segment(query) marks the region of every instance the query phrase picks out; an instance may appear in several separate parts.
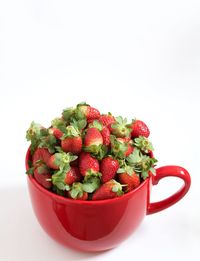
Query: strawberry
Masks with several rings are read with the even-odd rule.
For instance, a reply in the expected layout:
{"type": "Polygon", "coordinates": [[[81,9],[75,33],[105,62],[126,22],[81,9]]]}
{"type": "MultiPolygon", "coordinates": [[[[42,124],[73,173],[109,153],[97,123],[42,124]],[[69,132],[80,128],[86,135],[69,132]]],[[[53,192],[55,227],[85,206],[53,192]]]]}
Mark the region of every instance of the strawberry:
{"type": "Polygon", "coordinates": [[[82,177],[79,171],[78,167],[71,167],[69,171],[66,174],[64,181],[66,184],[71,185],[75,182],[81,181],[82,177]]]}
{"type": "Polygon", "coordinates": [[[95,191],[92,197],[92,200],[101,200],[115,198],[120,196],[123,195],[122,186],[122,185],[113,179],[111,179],[102,185],[95,191]]]}
{"type": "Polygon", "coordinates": [[[100,132],[97,128],[88,128],[84,139],[84,143],[85,147],[89,147],[93,145],[98,146],[103,144],[103,138],[100,132]]]}
{"type": "Polygon", "coordinates": [[[102,114],[99,119],[99,123],[100,121],[103,125],[104,126],[108,127],[110,131],[111,129],[111,125],[116,122],[115,118],[113,117],[111,113],[106,114],[108,115],[104,114],[102,114]]]}
{"type": "Polygon", "coordinates": [[[82,175],[85,176],[87,175],[89,171],[92,171],[94,173],[99,172],[99,164],[98,160],[90,155],[90,153],[85,152],[81,152],[80,156],[79,157],[79,170],[82,175]]]}
{"type": "Polygon", "coordinates": [[[81,103],[83,104],[78,104],[77,107],[76,111],[76,115],[78,114],[79,119],[80,117],[80,113],[82,113],[86,118],[88,123],[90,123],[94,120],[99,119],[100,115],[100,113],[96,108],[92,107],[89,105],[85,103],[81,103]]]}
{"type": "Polygon", "coordinates": [[[101,178],[102,182],[104,183],[114,178],[115,175],[119,167],[119,163],[118,160],[112,158],[112,157],[109,156],[103,159],[102,160],[100,166],[100,171],[102,175],[101,178]]]}
{"type": "Polygon", "coordinates": [[[143,136],[147,138],[149,137],[150,133],[150,132],[147,126],[143,121],[137,120],[133,120],[131,126],[131,137],[134,138],[141,136],[143,136]]]}
{"type": "Polygon", "coordinates": [[[49,170],[47,166],[44,164],[38,164],[34,169],[34,177],[38,183],[42,185],[45,188],[50,189],[52,185],[51,179],[51,175],[49,170]]]}
{"type": "Polygon", "coordinates": [[[71,163],[69,162],[76,160],[77,158],[77,156],[75,156],[70,153],[60,152],[58,152],[54,154],[49,158],[47,166],[55,170],[62,169],[63,169],[71,163]]]}
{"type": "Polygon", "coordinates": [[[111,151],[112,153],[116,158],[123,159],[130,155],[133,151],[134,149],[131,144],[131,141],[127,141],[130,139],[128,138],[116,138],[115,136],[111,135],[111,151]]]}
{"type": "Polygon", "coordinates": [[[103,140],[103,144],[107,146],[111,145],[110,144],[110,131],[108,127],[104,126],[101,132],[101,133],[103,140]]]}
{"type": "Polygon", "coordinates": [[[62,138],[61,145],[62,149],[66,152],[70,152],[75,154],[79,154],[81,152],[82,148],[82,140],[80,132],[77,126],[75,124],[73,125],[67,126],[66,131],[62,138]]]}
{"type": "Polygon", "coordinates": [[[115,123],[111,125],[111,133],[115,135],[117,137],[123,138],[124,137],[130,137],[130,134],[131,130],[128,126],[126,117],[124,120],[121,116],[115,118],[116,122],[115,123]]]}
{"type": "Polygon", "coordinates": [[[137,175],[135,171],[134,171],[132,167],[126,165],[124,168],[120,168],[117,172],[118,172],[119,181],[121,184],[126,185],[125,187],[125,191],[126,193],[136,188],[140,184],[140,180],[139,175],[137,175]]]}
{"type": "Polygon", "coordinates": [[[46,164],[48,164],[48,162],[51,156],[52,156],[46,148],[37,148],[34,153],[33,156],[32,161],[34,166],[37,162],[38,161],[42,161],[46,164]]]}
{"type": "Polygon", "coordinates": [[[64,133],[60,130],[61,129],[56,128],[53,127],[49,129],[49,133],[53,135],[58,139],[61,139],[64,133]]]}
{"type": "MultiPolygon", "coordinates": [[[[84,140],[84,151],[91,153],[93,156],[100,160],[106,155],[108,149],[103,143],[103,138],[101,133],[97,128],[91,127],[91,129],[89,125],[89,127],[86,132],[86,134],[84,140]]],[[[106,138],[108,138],[107,136],[106,138]]]]}
{"type": "Polygon", "coordinates": [[[94,128],[98,129],[102,136],[103,142],[104,145],[107,146],[110,144],[110,132],[108,127],[101,125],[103,124],[99,121],[95,120],[93,122],[89,124],[88,128],[94,128]]]}
{"type": "Polygon", "coordinates": [[[67,193],[69,197],[74,199],[77,200],[87,200],[88,198],[88,193],[83,190],[83,184],[79,182],[74,182],[70,191],[67,192],[69,193],[67,193]]]}
{"type": "Polygon", "coordinates": [[[66,152],[70,152],[75,154],[79,154],[81,152],[82,148],[82,139],[79,135],[79,137],[68,137],[61,141],[61,145],[62,149],[66,152]]]}

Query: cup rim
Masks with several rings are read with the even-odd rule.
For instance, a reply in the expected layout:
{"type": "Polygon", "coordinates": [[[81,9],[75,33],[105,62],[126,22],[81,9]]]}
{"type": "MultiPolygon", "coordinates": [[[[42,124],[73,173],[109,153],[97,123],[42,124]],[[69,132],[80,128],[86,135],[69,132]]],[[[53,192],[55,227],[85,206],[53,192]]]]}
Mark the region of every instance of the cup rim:
{"type": "MultiPolygon", "coordinates": [[[[52,200],[60,201],[62,203],[76,204],[85,205],[99,205],[115,203],[125,200],[133,195],[144,186],[149,181],[150,177],[147,177],[138,187],[131,191],[119,197],[114,198],[110,199],[89,201],[87,200],[77,200],[79,199],[74,200],[69,198],[66,198],[62,196],[52,192],[45,188],[37,182],[33,176],[31,175],[27,175],[31,183],[38,189],[47,196],[52,198],[52,200]]],[[[29,158],[30,160],[30,148],[28,148],[26,155],[25,162],[26,170],[30,169],[29,168],[28,163],[29,158]]]]}

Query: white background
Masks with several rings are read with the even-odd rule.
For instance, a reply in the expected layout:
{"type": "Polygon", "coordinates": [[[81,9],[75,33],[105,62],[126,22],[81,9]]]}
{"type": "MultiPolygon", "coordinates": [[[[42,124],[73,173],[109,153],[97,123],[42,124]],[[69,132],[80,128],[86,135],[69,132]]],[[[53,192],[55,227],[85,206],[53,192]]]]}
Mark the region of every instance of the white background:
{"type": "MultiPolygon", "coordinates": [[[[163,260],[199,260],[200,229],[199,156],[200,139],[199,106],[200,93],[200,2],[192,0],[188,1],[171,0],[167,1],[85,1],[36,0],[22,1],[1,0],[0,5],[0,119],[1,123],[0,134],[1,147],[0,154],[1,169],[0,174],[0,261],[33,260],[106,260],[163,260]],[[192,179],[191,190],[182,201],[165,211],[146,217],[143,223],[133,235],[116,249],[96,254],[83,253],[62,247],[56,243],[45,234],[38,224],[32,210],[27,189],[24,162],[25,153],[28,145],[25,139],[25,132],[32,119],[48,127],[51,119],[59,115],[63,108],[74,105],[81,101],[85,101],[105,112],[111,111],[115,115],[126,116],[130,119],[136,117],[143,120],[150,126],[151,138],[155,148],[155,155],[159,161],[158,166],[173,164],[184,166],[191,173],[192,179]]],[[[173,193],[182,183],[175,179],[169,178],[162,181],[153,190],[152,200],[163,198],[173,193]]]]}

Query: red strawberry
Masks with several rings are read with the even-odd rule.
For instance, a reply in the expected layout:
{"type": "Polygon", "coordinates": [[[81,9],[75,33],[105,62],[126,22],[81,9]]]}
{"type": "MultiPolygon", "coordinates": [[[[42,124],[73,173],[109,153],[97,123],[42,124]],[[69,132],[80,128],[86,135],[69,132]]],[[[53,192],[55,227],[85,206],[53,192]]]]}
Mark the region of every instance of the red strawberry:
{"type": "Polygon", "coordinates": [[[85,152],[81,152],[80,156],[79,157],[79,169],[80,173],[84,176],[86,176],[89,171],[95,172],[93,173],[99,172],[99,163],[97,159],[92,157],[90,154],[90,153],[85,152]]]}
{"type": "Polygon", "coordinates": [[[105,128],[104,126],[101,132],[102,138],[103,136],[103,144],[107,146],[109,146],[110,142],[110,133],[109,128],[105,126],[105,128]]]}
{"type": "Polygon", "coordinates": [[[104,183],[114,178],[115,175],[119,167],[119,162],[115,159],[113,159],[113,158],[109,156],[105,158],[101,161],[100,167],[100,171],[102,175],[101,178],[102,182],[104,183]]]}
{"type": "Polygon", "coordinates": [[[109,128],[110,131],[111,129],[111,125],[116,122],[115,118],[111,114],[107,114],[106,116],[106,114],[102,114],[99,119],[100,122],[105,126],[109,128]]]}
{"type": "Polygon", "coordinates": [[[127,167],[118,170],[118,172],[119,182],[124,185],[126,185],[125,188],[125,192],[128,192],[136,188],[140,184],[140,180],[139,175],[137,175],[133,169],[129,166],[125,166],[127,167]]]}
{"type": "Polygon", "coordinates": [[[63,137],[63,132],[57,128],[52,127],[52,128],[49,129],[49,133],[53,135],[58,139],[61,139],[62,135],[63,137]]]}
{"type": "Polygon", "coordinates": [[[79,171],[78,167],[71,167],[69,171],[66,174],[64,181],[66,184],[71,185],[75,182],[81,181],[82,177],[79,171]]]}
{"type": "Polygon", "coordinates": [[[50,171],[49,170],[45,164],[39,164],[39,165],[35,167],[34,172],[34,177],[38,183],[42,185],[45,188],[50,189],[52,185],[52,182],[50,181],[51,177],[50,171]]]}
{"type": "Polygon", "coordinates": [[[83,190],[83,184],[78,182],[74,182],[76,183],[73,183],[71,190],[67,193],[70,198],[77,200],[87,200],[88,198],[88,193],[83,190]]]}
{"type": "Polygon", "coordinates": [[[89,106],[91,105],[84,104],[80,104],[77,106],[78,110],[79,110],[84,114],[86,118],[88,123],[90,123],[94,120],[99,119],[100,115],[100,113],[96,108],[89,106]]]}
{"type": "Polygon", "coordinates": [[[144,136],[144,137],[148,138],[150,134],[150,132],[146,124],[142,121],[138,120],[134,120],[131,125],[132,132],[131,133],[131,137],[135,138],[140,136],[144,136]]]}
{"type": "Polygon", "coordinates": [[[50,157],[47,165],[49,165],[47,166],[53,169],[58,170],[59,168],[59,164],[56,158],[57,153],[56,153],[50,157]]]}
{"type": "Polygon", "coordinates": [[[79,154],[81,152],[82,148],[82,139],[79,135],[78,137],[68,137],[61,141],[61,145],[62,149],[66,152],[70,152],[75,154],[79,154]]]}
{"type": "Polygon", "coordinates": [[[103,184],[100,188],[95,191],[92,197],[92,200],[101,200],[115,198],[120,196],[123,195],[122,187],[120,183],[119,183],[113,179],[111,179],[111,180],[103,184]]]}
{"type": "Polygon", "coordinates": [[[98,129],[94,128],[88,128],[84,139],[84,143],[85,147],[89,147],[93,145],[94,145],[98,146],[103,144],[103,138],[100,131],[98,129]]]}
{"type": "MultiPolygon", "coordinates": [[[[104,145],[107,146],[110,144],[110,132],[108,127],[101,125],[103,124],[99,121],[95,120],[87,126],[89,127],[87,128],[95,128],[100,132],[102,136],[103,142],[104,145]]],[[[101,136],[98,133],[99,137],[101,136]]]]}
{"type": "Polygon", "coordinates": [[[35,165],[37,161],[40,161],[38,160],[42,161],[46,164],[48,164],[49,158],[50,158],[52,154],[49,153],[48,149],[44,148],[37,148],[34,153],[33,156],[33,165],[35,165]]]}
{"type": "Polygon", "coordinates": [[[130,138],[117,138],[118,141],[126,143],[128,146],[125,152],[124,153],[125,157],[127,157],[132,153],[134,149],[131,145],[129,141],[130,141],[130,138]]]}

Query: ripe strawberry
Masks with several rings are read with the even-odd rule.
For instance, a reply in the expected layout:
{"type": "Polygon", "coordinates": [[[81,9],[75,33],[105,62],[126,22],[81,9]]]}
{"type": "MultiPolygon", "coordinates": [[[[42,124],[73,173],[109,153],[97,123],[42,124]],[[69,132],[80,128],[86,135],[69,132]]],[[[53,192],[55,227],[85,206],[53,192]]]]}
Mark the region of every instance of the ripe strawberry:
{"type": "Polygon", "coordinates": [[[99,119],[99,123],[100,121],[103,125],[104,126],[108,127],[110,131],[111,129],[111,125],[117,121],[115,120],[114,116],[111,116],[113,115],[109,113],[106,115],[107,114],[102,114],[99,119]]]}
{"type": "Polygon", "coordinates": [[[100,188],[95,191],[92,197],[92,200],[101,200],[115,198],[120,196],[123,195],[122,186],[122,185],[113,179],[110,180],[102,185],[100,188]]]}
{"type": "Polygon", "coordinates": [[[104,126],[101,132],[102,137],[103,139],[103,143],[104,145],[109,146],[110,144],[110,132],[108,127],[104,126]]]}
{"type": "Polygon", "coordinates": [[[99,119],[100,115],[100,113],[96,108],[89,106],[91,105],[83,104],[79,104],[77,107],[77,111],[80,111],[86,118],[88,123],[90,123],[94,120],[99,119]]]}
{"type": "Polygon", "coordinates": [[[115,118],[116,122],[115,123],[111,125],[111,133],[115,135],[117,137],[123,138],[124,137],[130,137],[130,133],[131,131],[130,127],[128,127],[127,121],[126,117],[124,120],[121,116],[115,118]]]}
{"type": "Polygon", "coordinates": [[[94,145],[98,146],[103,144],[103,138],[100,132],[97,128],[88,128],[84,139],[84,143],[85,147],[89,147],[93,145],[94,145]]]}
{"type": "Polygon", "coordinates": [[[49,159],[48,164],[47,162],[48,167],[53,169],[58,170],[59,168],[59,162],[57,158],[57,153],[53,154],[49,159]]]}
{"type": "Polygon", "coordinates": [[[100,166],[100,171],[102,175],[101,178],[102,182],[104,183],[114,178],[115,174],[116,174],[119,167],[119,162],[115,159],[113,159],[113,158],[109,156],[103,159],[102,160],[100,166]]]}
{"type": "Polygon", "coordinates": [[[62,149],[66,152],[70,152],[75,154],[79,154],[81,152],[82,148],[82,140],[80,132],[77,126],[77,121],[76,123],[72,123],[72,125],[67,126],[65,133],[62,138],[61,145],[62,149]]]}
{"type": "Polygon", "coordinates": [[[104,145],[107,146],[110,144],[110,132],[108,127],[101,125],[103,124],[99,121],[95,120],[87,126],[89,127],[87,128],[95,128],[100,132],[102,136],[103,142],[104,145]]]}
{"type": "Polygon", "coordinates": [[[90,155],[90,153],[85,152],[81,152],[80,156],[79,157],[79,170],[82,175],[85,176],[90,172],[88,171],[92,171],[94,173],[99,172],[99,164],[98,160],[90,155]]]}
{"type": "Polygon", "coordinates": [[[34,168],[34,177],[38,183],[44,187],[45,188],[50,189],[52,185],[51,179],[51,175],[50,172],[48,168],[45,164],[37,164],[39,165],[34,168]]]}
{"type": "Polygon", "coordinates": [[[75,154],[79,154],[81,152],[82,148],[82,139],[79,135],[78,137],[68,137],[61,141],[61,145],[62,149],[66,152],[70,152],[75,154]]]}
{"type": "Polygon", "coordinates": [[[141,136],[143,136],[147,138],[149,137],[150,133],[150,132],[147,126],[143,121],[137,120],[133,120],[132,124],[131,125],[132,132],[131,133],[131,137],[134,138],[141,136]]]}
{"type": "Polygon", "coordinates": [[[53,135],[58,139],[61,139],[63,135],[63,132],[57,128],[52,127],[52,128],[49,129],[49,133],[53,135]]]}
{"type": "Polygon", "coordinates": [[[32,161],[34,166],[38,160],[39,162],[39,160],[45,162],[43,163],[48,164],[48,162],[50,158],[53,155],[49,153],[48,149],[44,148],[37,148],[34,153],[33,156],[32,161]]]}
{"type": "Polygon", "coordinates": [[[67,192],[69,193],[67,193],[69,197],[74,199],[77,200],[87,200],[88,198],[88,193],[83,190],[83,184],[79,182],[74,182],[70,191],[67,192]]]}
{"type": "Polygon", "coordinates": [[[133,169],[129,166],[125,166],[125,167],[118,170],[118,172],[119,182],[124,185],[126,185],[125,188],[125,192],[128,192],[136,188],[140,184],[140,180],[139,175],[137,175],[133,169]]]}
{"type": "Polygon", "coordinates": [[[134,149],[131,145],[130,138],[117,138],[118,141],[125,143],[128,145],[127,149],[124,153],[125,157],[127,157],[132,153],[134,149]]]}
{"type": "Polygon", "coordinates": [[[69,171],[66,174],[64,181],[66,184],[71,185],[75,182],[81,181],[82,177],[79,171],[78,167],[71,167],[69,171]]]}

